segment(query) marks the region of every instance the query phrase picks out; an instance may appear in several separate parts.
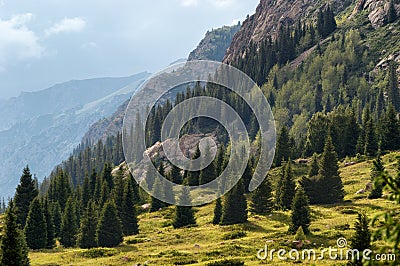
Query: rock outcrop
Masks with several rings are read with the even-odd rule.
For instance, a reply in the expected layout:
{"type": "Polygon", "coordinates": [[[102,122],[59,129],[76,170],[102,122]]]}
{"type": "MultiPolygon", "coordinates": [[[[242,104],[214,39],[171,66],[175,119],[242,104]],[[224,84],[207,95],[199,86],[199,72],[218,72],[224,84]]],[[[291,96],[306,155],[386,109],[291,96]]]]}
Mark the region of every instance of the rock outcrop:
{"type": "MultiPolygon", "coordinates": [[[[356,14],[366,10],[368,13],[368,18],[370,21],[373,27],[376,28],[380,27],[384,25],[387,19],[387,15],[390,5],[390,1],[386,0],[359,0],[354,9],[353,12],[352,16],[349,17],[349,19],[352,19],[356,14]]],[[[399,14],[400,12],[400,5],[398,4],[396,5],[395,5],[397,13],[399,14]]]]}

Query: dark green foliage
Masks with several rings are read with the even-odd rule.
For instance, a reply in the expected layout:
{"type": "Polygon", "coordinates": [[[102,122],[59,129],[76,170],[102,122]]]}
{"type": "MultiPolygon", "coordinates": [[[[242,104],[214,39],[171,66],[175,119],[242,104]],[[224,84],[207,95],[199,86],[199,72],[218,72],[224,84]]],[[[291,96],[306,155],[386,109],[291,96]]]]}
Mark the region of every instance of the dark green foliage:
{"type": "Polygon", "coordinates": [[[391,103],[382,119],[380,128],[381,140],[381,149],[384,150],[396,150],[400,148],[400,124],[394,107],[391,103]]]}
{"type": "MultiPolygon", "coordinates": [[[[173,227],[175,228],[179,228],[196,224],[196,220],[195,219],[193,210],[191,206],[177,206],[173,223],[173,227]]],[[[191,201],[189,192],[190,192],[188,187],[184,186],[182,190],[182,192],[179,199],[181,203],[185,202],[189,202],[191,201]]]]}
{"type": "Polygon", "coordinates": [[[330,6],[327,6],[325,10],[321,11],[321,10],[318,11],[317,18],[317,28],[318,32],[322,38],[326,38],[329,35],[334,31],[335,31],[337,27],[333,12],[330,6]]]}
{"type": "Polygon", "coordinates": [[[315,153],[314,152],[311,162],[310,169],[308,175],[310,177],[317,176],[319,172],[319,168],[318,155],[315,153]]]}
{"type": "Polygon", "coordinates": [[[29,213],[27,218],[26,225],[24,229],[27,244],[30,249],[44,249],[47,245],[47,227],[44,214],[42,205],[39,199],[35,198],[31,204],[29,213]]]}
{"type": "Polygon", "coordinates": [[[274,204],[272,196],[272,187],[269,176],[267,176],[267,177],[262,183],[253,193],[250,205],[250,209],[252,213],[259,214],[264,214],[269,213],[273,210],[274,204]]]}
{"type": "Polygon", "coordinates": [[[76,206],[74,198],[70,196],[67,201],[65,209],[62,216],[62,219],[60,231],[60,240],[61,244],[65,247],[71,247],[75,246],[76,242],[76,236],[78,229],[78,222],[76,214],[76,206]]]}
{"type": "Polygon", "coordinates": [[[370,173],[371,180],[373,184],[373,188],[369,196],[367,197],[370,199],[375,199],[380,198],[382,197],[383,185],[381,181],[381,175],[384,173],[385,169],[382,162],[381,157],[378,155],[377,159],[373,161],[373,165],[371,169],[371,175],[370,173]]]}
{"type": "Polygon", "coordinates": [[[278,183],[277,192],[276,199],[277,197],[277,204],[280,209],[285,210],[291,209],[293,199],[295,195],[295,185],[294,178],[292,170],[291,162],[289,161],[282,170],[281,172],[280,179],[278,183]]]}
{"type": "Polygon", "coordinates": [[[214,212],[213,221],[211,222],[215,225],[220,224],[222,215],[222,202],[221,198],[218,198],[215,203],[214,212]]]}
{"type": "Polygon", "coordinates": [[[318,84],[316,87],[314,98],[315,109],[315,113],[322,112],[323,110],[322,99],[323,95],[322,86],[321,84],[318,84]]]}
{"type": "Polygon", "coordinates": [[[391,62],[389,65],[388,80],[387,87],[387,91],[389,103],[391,103],[394,107],[397,112],[400,112],[400,93],[398,85],[398,79],[396,71],[397,67],[395,62],[391,62]]]}
{"type": "Polygon", "coordinates": [[[51,204],[51,212],[54,224],[55,234],[55,238],[60,237],[62,220],[62,215],[60,206],[58,202],[56,202],[51,204]]]}
{"type": "MultiPolygon", "coordinates": [[[[364,213],[358,213],[357,219],[355,223],[355,234],[352,238],[351,241],[351,247],[352,249],[356,249],[362,254],[363,251],[367,249],[371,249],[371,233],[369,229],[369,220],[366,214],[364,213]]],[[[362,256],[359,257],[361,258],[353,258],[353,261],[350,262],[350,265],[360,266],[364,265],[362,261],[362,256]]]]}
{"type": "MultiPolygon", "coordinates": [[[[188,179],[188,185],[191,186],[195,186],[199,185],[200,177],[200,171],[190,171],[188,174],[187,181],[188,179]]],[[[195,152],[196,153],[192,156],[192,160],[194,160],[200,158],[201,154],[199,147],[198,145],[195,152]]]]}
{"type": "Polygon", "coordinates": [[[50,179],[50,183],[49,188],[47,194],[48,199],[53,202],[58,202],[60,205],[62,211],[66,207],[66,203],[72,192],[71,183],[70,177],[67,174],[67,173],[60,168],[57,168],[56,173],[53,178],[50,179]]]}
{"type": "MultiPolygon", "coordinates": [[[[162,201],[157,198],[152,196],[151,199],[151,201],[150,212],[154,212],[157,211],[162,208],[166,207],[166,206],[165,202],[162,201]]],[[[157,178],[154,184],[153,189],[153,194],[156,195],[163,195],[164,191],[164,189],[162,185],[163,184],[159,178],[157,178]]]]}
{"type": "Polygon", "coordinates": [[[47,235],[46,244],[46,248],[50,249],[54,247],[55,245],[55,227],[53,218],[52,213],[52,208],[47,198],[46,197],[43,201],[42,206],[43,204],[43,211],[45,219],[46,225],[46,237],[47,235]]]}
{"type": "Polygon", "coordinates": [[[112,190],[114,185],[113,182],[113,177],[111,173],[112,169],[110,165],[106,163],[104,166],[102,174],[102,179],[106,181],[109,189],[112,190]]]}
{"type": "Polygon", "coordinates": [[[92,195],[91,189],[90,180],[88,176],[85,176],[83,183],[82,190],[82,206],[85,207],[86,207],[92,195]]]}
{"type": "Polygon", "coordinates": [[[244,185],[241,179],[234,187],[231,191],[229,191],[225,197],[225,200],[223,206],[223,211],[221,219],[221,224],[224,225],[238,224],[243,223],[247,221],[247,203],[246,198],[244,194],[244,185]]]}
{"type": "Polygon", "coordinates": [[[114,247],[119,245],[123,241],[122,234],[122,227],[120,219],[119,220],[117,209],[114,202],[108,201],[104,206],[101,213],[97,227],[96,232],[96,236],[97,242],[100,247],[114,247]]]}
{"type": "Polygon", "coordinates": [[[81,217],[81,222],[79,232],[77,238],[77,246],[81,248],[90,248],[97,247],[96,232],[98,218],[97,213],[97,208],[95,202],[92,200],[90,200],[85,210],[82,219],[81,217]]]}
{"type": "Polygon", "coordinates": [[[365,139],[364,144],[365,142],[364,150],[364,154],[368,156],[375,156],[378,149],[378,143],[376,134],[376,130],[374,121],[372,117],[367,121],[367,122],[365,126],[365,139]]]}
{"type": "Polygon", "coordinates": [[[23,173],[20,179],[20,183],[16,189],[15,198],[15,205],[17,218],[17,222],[20,226],[22,230],[25,226],[25,225],[31,203],[38,194],[38,192],[35,186],[35,183],[33,179],[28,166],[23,169],[23,173]]]}
{"type": "Polygon", "coordinates": [[[134,199],[135,197],[131,179],[133,177],[128,177],[124,182],[122,210],[120,213],[120,217],[122,222],[123,233],[126,237],[127,236],[140,233],[139,232],[137,213],[136,208],[134,204],[134,199]]]}
{"type": "Polygon", "coordinates": [[[304,233],[307,234],[309,233],[309,227],[311,222],[310,215],[310,214],[308,198],[302,186],[301,185],[296,189],[296,193],[295,196],[293,200],[291,218],[291,224],[289,230],[290,233],[295,234],[299,228],[300,227],[302,227],[304,233]]]}
{"type": "Polygon", "coordinates": [[[183,178],[181,174],[181,169],[178,167],[174,165],[172,165],[170,175],[170,181],[176,184],[177,184],[181,185],[183,182],[183,178]]]}
{"type": "Polygon", "coordinates": [[[387,22],[389,23],[393,23],[397,18],[397,13],[394,3],[394,1],[392,0],[390,2],[389,10],[388,8],[387,15],[387,22]]]}
{"type": "Polygon", "coordinates": [[[242,261],[237,259],[226,259],[224,260],[219,261],[208,263],[207,262],[207,266],[243,266],[246,264],[242,261]]]}
{"type": "Polygon", "coordinates": [[[274,161],[275,159],[275,166],[281,166],[282,162],[282,161],[286,161],[289,159],[290,155],[289,138],[289,134],[287,129],[284,125],[281,130],[278,137],[276,145],[276,151],[274,161]]]}
{"type": "Polygon", "coordinates": [[[9,266],[29,266],[30,264],[28,256],[28,250],[23,232],[19,228],[17,221],[16,211],[14,206],[13,201],[10,201],[4,219],[4,228],[3,235],[1,240],[0,251],[1,256],[0,259],[0,265],[9,266]]]}
{"type": "Polygon", "coordinates": [[[316,200],[320,203],[325,204],[341,202],[344,197],[344,191],[342,182],[339,173],[338,161],[334,146],[333,145],[330,135],[327,139],[320,163],[319,177],[316,180],[319,191],[320,197],[316,200]]]}
{"type": "MultiPolygon", "coordinates": [[[[216,173],[215,166],[213,162],[211,162],[208,166],[204,167],[205,166],[201,167],[204,168],[200,171],[199,184],[201,185],[206,184],[212,181],[216,178],[216,173]]],[[[205,160],[209,159],[211,156],[210,151],[210,147],[207,146],[205,150],[205,154],[204,156],[205,160]]]]}

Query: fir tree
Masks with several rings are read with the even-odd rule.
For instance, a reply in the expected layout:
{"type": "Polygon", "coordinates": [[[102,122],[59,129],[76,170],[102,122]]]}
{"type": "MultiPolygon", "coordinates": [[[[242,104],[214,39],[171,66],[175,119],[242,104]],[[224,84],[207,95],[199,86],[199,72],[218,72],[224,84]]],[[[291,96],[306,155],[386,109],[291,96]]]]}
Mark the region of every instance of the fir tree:
{"type": "Polygon", "coordinates": [[[281,130],[279,134],[279,136],[277,140],[275,158],[275,164],[277,167],[282,165],[282,161],[286,161],[288,160],[290,155],[289,138],[289,134],[287,129],[284,125],[281,130]]]}
{"type": "Polygon", "coordinates": [[[400,112],[400,94],[398,84],[398,79],[396,71],[396,63],[392,61],[389,65],[388,80],[387,87],[387,91],[389,103],[391,103],[394,107],[396,111],[396,112],[400,112]]]}
{"type": "Polygon", "coordinates": [[[222,202],[221,198],[217,198],[216,203],[215,201],[214,214],[212,223],[215,225],[220,224],[222,215],[222,202]]]}
{"type": "Polygon", "coordinates": [[[121,222],[118,216],[117,209],[114,202],[108,201],[104,206],[101,213],[97,227],[96,232],[96,236],[97,242],[100,247],[114,247],[119,245],[123,241],[122,232],[122,227],[121,222]]]}
{"type": "Polygon", "coordinates": [[[398,119],[397,118],[397,114],[392,104],[390,104],[385,115],[384,116],[382,120],[381,131],[382,136],[381,149],[384,150],[396,150],[400,148],[400,124],[398,119]]]}
{"type": "Polygon", "coordinates": [[[295,195],[295,184],[293,175],[292,168],[290,161],[285,165],[285,166],[282,172],[280,186],[279,186],[277,191],[278,205],[280,208],[284,210],[291,209],[293,199],[295,195]]]}
{"type": "Polygon", "coordinates": [[[47,238],[46,243],[46,248],[51,249],[55,246],[55,227],[53,218],[52,214],[52,210],[48,200],[46,197],[43,201],[43,208],[44,218],[45,216],[47,238]]]}
{"type": "Polygon", "coordinates": [[[383,165],[380,155],[378,155],[377,159],[373,161],[373,166],[371,167],[371,171],[370,178],[371,176],[371,181],[373,184],[373,188],[369,196],[367,197],[370,199],[375,199],[380,198],[382,197],[383,185],[381,181],[381,176],[384,172],[385,171],[385,167],[383,165]]]}
{"type": "Polygon", "coordinates": [[[319,172],[319,168],[318,155],[315,153],[314,152],[311,162],[310,169],[308,175],[310,177],[317,176],[319,172]]]}
{"type": "Polygon", "coordinates": [[[164,189],[162,185],[163,184],[159,177],[157,178],[154,184],[153,191],[152,195],[154,195],[157,197],[151,196],[150,212],[154,212],[157,211],[162,208],[166,207],[166,204],[162,201],[157,198],[163,195],[164,195],[164,189]]]}
{"type": "Polygon", "coordinates": [[[387,22],[389,23],[393,23],[397,18],[397,13],[394,3],[394,1],[392,0],[390,2],[389,10],[388,8],[387,15],[387,22]]]}
{"type": "Polygon", "coordinates": [[[90,181],[89,177],[86,175],[83,182],[82,191],[82,205],[85,209],[87,205],[92,194],[91,195],[90,181]]]}
{"type": "MultiPolygon", "coordinates": [[[[195,186],[199,185],[200,180],[200,171],[190,171],[187,178],[188,180],[188,185],[191,186],[195,186]]],[[[200,158],[201,154],[199,147],[198,145],[195,152],[195,153],[192,158],[192,160],[194,160],[200,158]]]]}
{"type": "MultiPolygon", "coordinates": [[[[181,228],[186,226],[195,225],[196,223],[193,210],[191,206],[177,206],[176,208],[175,215],[173,223],[173,227],[176,228],[181,228]]],[[[182,203],[187,202],[191,202],[190,196],[189,192],[190,192],[188,187],[184,186],[182,190],[182,192],[179,199],[181,204],[182,203]]]]}
{"type": "Polygon", "coordinates": [[[171,180],[173,183],[181,185],[183,183],[183,179],[181,173],[181,169],[178,167],[174,165],[172,165],[170,174],[171,180]]]}
{"type": "Polygon", "coordinates": [[[16,190],[15,199],[15,204],[17,217],[17,221],[22,230],[25,226],[26,220],[29,211],[30,205],[33,200],[38,194],[36,187],[28,166],[23,169],[23,173],[20,179],[20,182],[16,190]]]}
{"type": "Polygon", "coordinates": [[[234,187],[231,191],[229,191],[225,197],[225,200],[223,206],[223,211],[221,219],[221,224],[224,225],[238,224],[243,223],[247,221],[247,205],[246,198],[244,195],[244,186],[242,181],[240,180],[234,187]]]}
{"type": "Polygon", "coordinates": [[[72,196],[70,196],[67,201],[65,209],[63,215],[62,214],[62,219],[60,231],[60,240],[61,244],[65,247],[71,247],[75,246],[76,242],[76,236],[78,228],[78,224],[74,200],[72,196]]]}
{"type": "Polygon", "coordinates": [[[104,167],[102,174],[102,179],[106,181],[109,189],[112,190],[114,185],[113,182],[113,177],[111,173],[112,172],[112,168],[109,164],[105,164],[104,167]]]}
{"type": "Polygon", "coordinates": [[[316,87],[314,98],[315,112],[316,113],[321,112],[323,111],[322,98],[323,95],[322,86],[321,84],[318,84],[316,87]]]}
{"type": "Polygon", "coordinates": [[[42,205],[39,199],[35,198],[31,204],[29,213],[27,218],[26,225],[24,230],[28,247],[35,250],[45,248],[47,245],[47,227],[42,205]]]}
{"type": "Polygon", "coordinates": [[[365,137],[364,146],[365,144],[364,150],[364,154],[368,156],[375,156],[378,149],[378,145],[376,133],[375,129],[375,125],[372,116],[367,122],[365,128],[365,137]]]}
{"type": "Polygon", "coordinates": [[[134,192],[130,178],[126,179],[128,180],[125,180],[123,192],[123,197],[122,210],[120,214],[120,217],[122,221],[123,235],[127,236],[140,233],[139,232],[136,208],[134,204],[134,196],[135,198],[134,192]]]}
{"type": "Polygon", "coordinates": [[[289,231],[293,234],[295,234],[299,228],[300,227],[302,227],[303,232],[306,234],[310,233],[308,228],[309,228],[311,220],[310,218],[310,214],[308,198],[302,186],[299,186],[296,191],[296,194],[293,200],[291,218],[291,225],[289,229],[289,231]]]}
{"type": "MultiPolygon", "coordinates": [[[[351,242],[351,247],[352,249],[356,249],[362,254],[364,250],[369,249],[371,249],[371,235],[368,224],[369,224],[369,220],[365,213],[358,213],[357,219],[355,225],[355,235],[352,237],[351,242]]],[[[352,265],[359,266],[363,266],[362,257],[361,255],[359,258],[355,257],[350,263],[352,265]]]]}
{"type": "MultiPolygon", "coordinates": [[[[215,167],[213,166],[215,166],[213,162],[211,162],[208,166],[204,167],[203,165],[203,169],[200,172],[199,181],[199,185],[207,184],[208,183],[214,180],[216,176],[215,167]]],[[[204,158],[207,162],[209,158],[210,159],[211,156],[210,151],[210,149],[207,145],[205,152],[205,154],[204,158]]]]}
{"type": "Polygon", "coordinates": [[[23,233],[19,228],[17,221],[16,211],[12,199],[9,203],[8,208],[5,214],[4,219],[4,224],[3,235],[1,239],[0,246],[0,265],[9,266],[29,266],[30,264],[28,256],[28,249],[26,243],[25,237],[23,233]]]}
{"type": "Polygon", "coordinates": [[[62,216],[61,210],[60,206],[58,202],[53,202],[51,205],[51,211],[54,224],[55,233],[55,237],[57,238],[61,236],[61,232],[62,216]]]}
{"type": "Polygon", "coordinates": [[[317,180],[320,197],[318,198],[319,203],[326,204],[341,202],[344,198],[344,194],[343,185],[339,173],[338,160],[336,152],[332,142],[332,137],[328,136],[322,156],[320,163],[319,175],[317,180]]]}
{"type": "Polygon", "coordinates": [[[264,214],[269,213],[273,210],[274,204],[272,196],[272,186],[269,178],[267,175],[267,177],[261,184],[253,193],[252,198],[250,205],[250,209],[252,213],[259,214],[264,214]]]}
{"type": "Polygon", "coordinates": [[[95,202],[92,200],[90,200],[85,210],[83,217],[82,216],[79,232],[77,238],[77,246],[78,246],[85,249],[90,248],[97,247],[96,234],[97,221],[98,219],[97,214],[97,210],[95,202]]]}

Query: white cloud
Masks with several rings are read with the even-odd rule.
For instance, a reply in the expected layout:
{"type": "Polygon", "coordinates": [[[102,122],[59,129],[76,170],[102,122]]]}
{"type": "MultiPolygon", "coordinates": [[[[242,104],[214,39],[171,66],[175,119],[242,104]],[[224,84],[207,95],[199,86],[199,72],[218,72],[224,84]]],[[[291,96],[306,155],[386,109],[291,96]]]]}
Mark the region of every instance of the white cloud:
{"type": "Polygon", "coordinates": [[[77,17],[73,18],[65,18],[61,21],[57,23],[45,31],[45,35],[48,36],[64,32],[78,32],[82,31],[85,27],[86,26],[86,22],[84,19],[77,17]]]}
{"type": "Polygon", "coordinates": [[[210,5],[210,4],[215,7],[219,8],[231,6],[234,2],[236,0],[181,0],[181,5],[185,7],[194,7],[199,5],[200,4],[205,4],[210,5]]]}
{"type": "Polygon", "coordinates": [[[33,16],[30,12],[25,14],[16,15],[7,20],[0,20],[0,67],[4,70],[6,64],[12,61],[16,61],[25,59],[30,58],[37,58],[43,55],[44,48],[39,44],[39,40],[36,34],[27,27],[27,25],[31,20],[33,16]]]}

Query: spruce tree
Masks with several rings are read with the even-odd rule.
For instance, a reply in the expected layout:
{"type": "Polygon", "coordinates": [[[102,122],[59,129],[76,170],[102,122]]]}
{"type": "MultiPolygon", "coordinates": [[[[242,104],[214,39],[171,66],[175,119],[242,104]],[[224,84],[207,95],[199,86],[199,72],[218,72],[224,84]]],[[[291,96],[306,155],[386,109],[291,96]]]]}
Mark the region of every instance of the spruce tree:
{"type": "Polygon", "coordinates": [[[17,217],[17,222],[20,226],[22,230],[25,226],[26,220],[29,211],[30,205],[33,200],[39,194],[35,186],[35,183],[33,179],[28,166],[23,169],[23,173],[20,179],[20,182],[16,190],[15,197],[15,205],[17,217]]]}
{"type": "Polygon", "coordinates": [[[247,220],[247,205],[246,198],[244,194],[244,187],[243,182],[241,179],[234,187],[231,191],[229,191],[225,197],[225,200],[223,206],[223,211],[221,219],[221,225],[227,225],[245,223],[247,220]]]}
{"type": "Polygon", "coordinates": [[[367,122],[365,128],[365,137],[364,146],[365,144],[364,150],[364,154],[368,156],[375,156],[378,150],[378,143],[375,129],[375,125],[372,116],[367,122]]]}
{"type": "Polygon", "coordinates": [[[106,181],[109,189],[112,190],[114,185],[113,182],[113,177],[111,171],[112,173],[112,168],[109,164],[105,164],[104,167],[102,174],[102,179],[106,181]]]}
{"type": "Polygon", "coordinates": [[[389,65],[388,80],[387,87],[387,91],[389,103],[391,103],[394,107],[396,111],[396,112],[400,112],[400,94],[398,84],[398,79],[397,75],[396,70],[397,67],[395,62],[391,62],[389,65]]]}
{"type": "Polygon", "coordinates": [[[381,181],[381,176],[384,172],[385,171],[385,167],[383,165],[380,155],[378,155],[377,159],[373,161],[373,166],[371,167],[371,171],[370,178],[371,176],[371,181],[373,184],[373,188],[369,196],[367,197],[370,199],[375,199],[380,198],[382,197],[383,185],[381,181]]]}
{"type": "Polygon", "coordinates": [[[343,201],[344,195],[344,191],[342,182],[339,173],[338,160],[336,152],[332,142],[332,138],[328,135],[320,163],[319,175],[317,180],[318,184],[318,188],[320,196],[317,203],[326,204],[335,203],[343,201]]]}
{"type": "Polygon", "coordinates": [[[220,224],[222,215],[222,202],[221,198],[217,198],[216,203],[215,201],[214,214],[212,223],[215,225],[220,224]]]}
{"type": "MultiPolygon", "coordinates": [[[[203,165],[203,169],[200,172],[199,181],[199,185],[207,184],[208,183],[212,181],[216,178],[216,173],[215,166],[213,162],[211,162],[208,166],[204,167],[203,165]]],[[[204,158],[206,160],[210,159],[211,155],[210,153],[210,149],[207,145],[204,158]]]]}
{"type": "Polygon", "coordinates": [[[120,219],[119,220],[117,209],[113,201],[108,201],[104,206],[101,213],[97,227],[96,232],[96,236],[97,242],[100,247],[114,247],[119,245],[123,241],[122,232],[122,227],[120,219]]]}
{"type": "Polygon", "coordinates": [[[310,216],[309,203],[308,198],[305,192],[303,187],[300,185],[296,190],[296,194],[293,200],[291,218],[291,224],[289,230],[292,234],[295,234],[299,228],[300,227],[302,227],[303,232],[306,234],[310,233],[309,232],[309,228],[311,221],[310,216]]]}
{"type": "MultiPolygon", "coordinates": [[[[150,207],[149,211],[152,212],[158,211],[160,209],[166,207],[166,206],[165,202],[162,201],[157,198],[158,197],[151,196],[151,200],[150,207]]],[[[151,194],[158,196],[164,195],[164,189],[162,185],[163,184],[159,177],[157,178],[154,184],[153,189],[153,193],[151,194]]]]}
{"type": "Polygon", "coordinates": [[[97,215],[97,208],[95,202],[92,200],[90,200],[86,208],[82,218],[81,221],[79,232],[77,238],[77,246],[85,249],[90,248],[97,247],[96,232],[98,218],[97,215]]]}
{"type": "Polygon", "coordinates": [[[92,194],[91,195],[90,181],[89,177],[86,175],[83,182],[82,191],[82,205],[85,209],[87,205],[92,194]]]}
{"type": "Polygon", "coordinates": [[[389,10],[388,8],[387,15],[387,22],[389,23],[393,23],[397,18],[397,13],[394,3],[394,1],[392,0],[390,2],[389,10]]]}
{"type": "Polygon", "coordinates": [[[280,178],[282,179],[279,187],[277,193],[278,202],[278,206],[283,210],[286,210],[291,209],[293,199],[295,195],[295,184],[290,159],[289,162],[285,165],[284,169],[280,178]]]}
{"type": "Polygon", "coordinates": [[[46,248],[51,249],[55,246],[55,227],[53,218],[52,213],[52,209],[47,198],[46,197],[43,201],[43,211],[45,219],[46,225],[47,240],[46,241],[46,248]]]}
{"type": "MultiPolygon", "coordinates": [[[[355,233],[351,240],[351,247],[352,249],[356,249],[362,254],[364,250],[369,249],[371,249],[371,232],[370,232],[368,224],[369,224],[369,220],[366,214],[364,213],[358,213],[357,219],[355,225],[355,233]]],[[[349,263],[352,265],[359,266],[363,266],[362,257],[361,255],[360,258],[353,258],[353,260],[349,263]]]]}
{"type": "Polygon", "coordinates": [[[130,178],[126,179],[128,180],[125,180],[123,192],[123,196],[122,211],[121,211],[120,216],[122,223],[123,233],[126,237],[127,236],[140,233],[139,232],[137,213],[136,208],[134,204],[134,196],[135,198],[134,192],[130,178]]]}
{"type": "Polygon", "coordinates": [[[380,129],[382,137],[381,142],[381,149],[384,150],[396,150],[400,148],[400,124],[398,119],[397,118],[397,114],[392,104],[390,104],[382,120],[381,131],[380,129]]]}
{"type": "Polygon", "coordinates": [[[287,129],[284,125],[281,130],[278,137],[276,147],[276,151],[274,161],[275,159],[275,166],[279,167],[282,163],[282,161],[286,161],[288,160],[290,155],[289,138],[289,134],[287,129]]]}
{"type": "Polygon", "coordinates": [[[170,175],[171,179],[170,181],[176,184],[177,184],[181,185],[183,182],[183,178],[181,174],[181,169],[173,164],[172,165],[170,175]]]}
{"type": "Polygon", "coordinates": [[[62,216],[62,219],[60,231],[60,240],[61,244],[65,247],[71,247],[75,246],[76,242],[76,236],[78,228],[78,224],[75,207],[74,199],[71,195],[67,201],[65,209],[62,216]]]}
{"type": "MultiPolygon", "coordinates": [[[[176,228],[180,228],[196,224],[196,220],[195,219],[193,210],[191,206],[177,206],[176,208],[175,215],[173,223],[173,227],[176,228]]],[[[187,202],[191,202],[189,188],[185,185],[182,190],[182,192],[179,199],[180,203],[187,202]]]]}
{"type": "Polygon", "coordinates": [[[11,200],[6,211],[4,218],[4,224],[3,235],[1,239],[0,246],[0,265],[9,266],[29,266],[30,264],[28,256],[28,249],[26,243],[25,237],[23,233],[19,228],[17,221],[16,211],[14,205],[13,201],[11,200]]]}
{"type": "Polygon", "coordinates": [[[55,233],[55,237],[58,238],[61,236],[61,232],[62,216],[61,210],[60,206],[58,202],[53,202],[51,205],[51,211],[54,224],[55,233]]]}
{"type": "Polygon", "coordinates": [[[34,250],[46,248],[47,244],[47,227],[42,205],[39,199],[40,198],[36,198],[32,201],[24,230],[27,244],[29,248],[34,250]]]}
{"type": "MultiPolygon", "coordinates": [[[[190,171],[187,178],[188,180],[188,185],[191,186],[195,186],[199,185],[200,180],[200,171],[190,171]]],[[[194,160],[200,158],[201,154],[199,147],[198,145],[195,152],[195,153],[192,158],[192,160],[194,160]]]]}
{"type": "Polygon", "coordinates": [[[269,213],[273,210],[274,204],[272,196],[272,187],[269,176],[267,176],[267,177],[261,184],[253,193],[250,205],[250,209],[252,213],[259,214],[265,214],[269,213]]]}
{"type": "Polygon", "coordinates": [[[311,162],[310,169],[308,175],[310,177],[317,176],[319,172],[319,168],[318,155],[315,153],[314,152],[311,162]]]}

